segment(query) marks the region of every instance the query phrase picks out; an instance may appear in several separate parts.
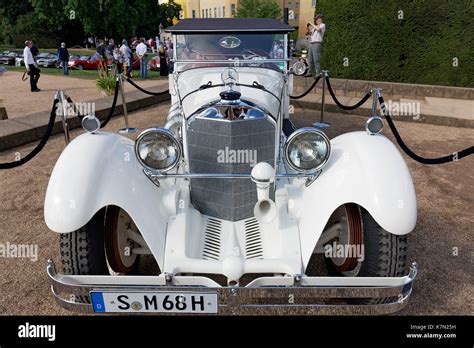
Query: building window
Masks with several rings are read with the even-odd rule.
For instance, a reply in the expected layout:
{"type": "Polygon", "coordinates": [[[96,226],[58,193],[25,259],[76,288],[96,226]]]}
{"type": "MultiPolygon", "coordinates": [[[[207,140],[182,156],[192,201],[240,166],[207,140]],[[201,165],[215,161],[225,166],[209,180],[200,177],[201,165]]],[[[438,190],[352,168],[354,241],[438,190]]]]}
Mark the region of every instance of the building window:
{"type": "Polygon", "coordinates": [[[291,5],[292,5],[290,0],[287,5],[288,9],[291,9],[291,5]]]}
{"type": "Polygon", "coordinates": [[[225,10],[225,6],[224,5],[222,11],[223,9],[223,16],[225,19],[226,15],[225,10]]]}
{"type": "Polygon", "coordinates": [[[203,8],[202,10],[202,18],[206,17],[205,16],[205,12],[203,8]]]}
{"type": "Polygon", "coordinates": [[[214,8],[214,17],[217,18],[217,8],[214,8]]]}
{"type": "Polygon", "coordinates": [[[316,7],[317,0],[312,0],[312,7],[316,7]]]}
{"type": "Polygon", "coordinates": [[[234,15],[235,17],[236,10],[236,6],[235,4],[231,4],[231,10],[230,10],[232,18],[234,15]]]}
{"type": "Polygon", "coordinates": [[[208,9],[204,10],[206,11],[206,18],[210,17],[209,16],[209,12],[208,9]]]}
{"type": "Polygon", "coordinates": [[[196,18],[196,11],[194,10],[192,10],[192,18],[196,18]]]}

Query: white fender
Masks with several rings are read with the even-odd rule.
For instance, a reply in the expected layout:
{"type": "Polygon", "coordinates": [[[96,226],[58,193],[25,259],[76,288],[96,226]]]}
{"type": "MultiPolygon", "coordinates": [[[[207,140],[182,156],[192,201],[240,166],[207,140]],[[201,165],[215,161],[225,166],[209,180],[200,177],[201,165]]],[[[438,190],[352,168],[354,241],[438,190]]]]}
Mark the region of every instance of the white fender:
{"type": "Polygon", "coordinates": [[[331,214],[340,206],[346,203],[355,203],[365,208],[380,226],[389,232],[398,235],[408,234],[415,227],[417,216],[416,196],[411,176],[405,162],[394,144],[383,135],[369,135],[365,132],[351,132],[339,136],[331,140],[332,150],[331,157],[321,174],[313,184],[306,188],[303,180],[296,180],[291,184],[286,186],[289,201],[288,206],[291,214],[297,219],[300,230],[303,264],[307,265],[317,242],[331,214]]]}
{"type": "Polygon", "coordinates": [[[136,159],[134,151],[134,141],[114,133],[100,132],[95,134],[84,134],[76,138],[68,145],[59,158],[51,175],[46,194],[44,214],[47,226],[52,230],[59,233],[67,233],[78,229],[85,225],[94,215],[100,209],[108,205],[115,205],[120,207],[128,213],[134,221],[154,255],[161,268],[163,263],[167,219],[173,209],[169,207],[176,190],[163,180],[159,188],[143,174],[143,169],[136,159]],[[163,198],[167,201],[165,205],[163,198]]]}

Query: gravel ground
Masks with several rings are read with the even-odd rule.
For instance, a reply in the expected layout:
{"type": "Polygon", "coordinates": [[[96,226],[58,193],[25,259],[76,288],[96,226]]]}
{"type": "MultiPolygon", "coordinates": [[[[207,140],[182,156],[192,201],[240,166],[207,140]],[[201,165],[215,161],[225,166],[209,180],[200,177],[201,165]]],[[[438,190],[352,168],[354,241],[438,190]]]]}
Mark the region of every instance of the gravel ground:
{"type": "MultiPolygon", "coordinates": [[[[433,166],[422,165],[406,158],[414,180],[418,203],[418,224],[409,239],[409,261],[416,260],[420,266],[411,301],[398,315],[449,315],[474,314],[472,299],[474,295],[472,264],[473,248],[474,174],[474,156],[455,163],[433,166]]],[[[64,146],[63,135],[58,135],[51,138],[43,151],[33,160],[19,168],[0,171],[0,243],[37,244],[39,249],[38,261],[34,262],[27,259],[0,258],[0,314],[13,315],[40,315],[71,314],[58,306],[51,296],[45,270],[47,258],[53,257],[58,266],[58,237],[45,226],[43,215],[43,202],[48,180],[54,165],[64,146]]],[[[411,123],[397,122],[399,129],[403,137],[412,149],[419,154],[433,157],[446,154],[474,144],[474,130],[411,123]]],[[[153,125],[162,125],[168,106],[164,104],[131,114],[131,124],[140,130],[153,125]]],[[[330,137],[349,131],[363,129],[366,119],[362,117],[350,117],[346,115],[328,115],[327,119],[333,126],[327,131],[330,137]]],[[[316,112],[308,110],[296,110],[293,119],[297,126],[309,125],[317,121],[316,112]]],[[[16,152],[26,155],[36,144],[28,145],[0,153],[0,163],[13,160],[16,152]]],[[[123,127],[123,118],[117,118],[108,123],[107,130],[114,130],[123,127]]],[[[70,135],[74,137],[83,131],[77,130],[70,135]]]]}

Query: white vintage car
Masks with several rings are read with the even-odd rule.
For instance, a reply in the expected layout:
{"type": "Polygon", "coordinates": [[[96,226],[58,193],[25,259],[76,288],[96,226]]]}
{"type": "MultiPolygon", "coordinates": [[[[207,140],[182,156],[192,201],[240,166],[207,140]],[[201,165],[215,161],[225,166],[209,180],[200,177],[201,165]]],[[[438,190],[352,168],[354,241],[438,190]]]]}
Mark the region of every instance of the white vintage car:
{"type": "Polygon", "coordinates": [[[312,126],[296,129],[288,117],[293,78],[287,54],[288,36],[293,27],[271,19],[185,19],[169,29],[174,43],[174,71],[169,80],[171,105],[166,126],[146,129],[133,141],[117,133],[100,131],[87,132],[73,140],[62,153],[51,175],[45,199],[45,222],[50,229],[60,234],[61,273],[57,272],[53,261],[49,261],[48,272],[56,301],[65,308],[87,312],[215,314],[357,314],[386,313],[398,310],[406,304],[416,273],[416,263],[406,270],[407,237],[417,222],[416,198],[411,177],[403,158],[390,140],[369,128],[344,134],[329,140],[322,130],[312,126]],[[154,258],[158,267],[148,273],[139,267],[140,257],[154,258]],[[324,268],[316,275],[312,263],[319,261],[324,268]]]}

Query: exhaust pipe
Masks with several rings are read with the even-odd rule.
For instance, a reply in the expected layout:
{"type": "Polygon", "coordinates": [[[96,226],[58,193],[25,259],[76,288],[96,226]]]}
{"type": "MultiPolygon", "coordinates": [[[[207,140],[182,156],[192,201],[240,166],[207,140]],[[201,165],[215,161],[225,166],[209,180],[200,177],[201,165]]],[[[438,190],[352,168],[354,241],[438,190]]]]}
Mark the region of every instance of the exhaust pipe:
{"type": "Polygon", "coordinates": [[[275,202],[269,198],[269,191],[271,183],[274,182],[275,171],[271,165],[265,162],[260,162],[253,168],[251,173],[252,181],[256,183],[258,200],[254,208],[254,213],[255,217],[259,222],[264,224],[269,223],[275,219],[277,211],[275,202]]]}

